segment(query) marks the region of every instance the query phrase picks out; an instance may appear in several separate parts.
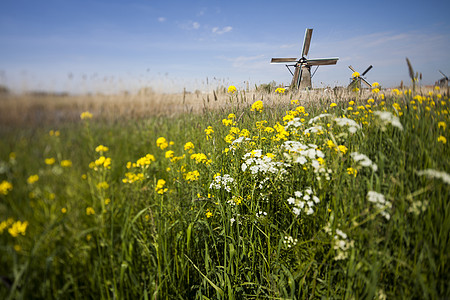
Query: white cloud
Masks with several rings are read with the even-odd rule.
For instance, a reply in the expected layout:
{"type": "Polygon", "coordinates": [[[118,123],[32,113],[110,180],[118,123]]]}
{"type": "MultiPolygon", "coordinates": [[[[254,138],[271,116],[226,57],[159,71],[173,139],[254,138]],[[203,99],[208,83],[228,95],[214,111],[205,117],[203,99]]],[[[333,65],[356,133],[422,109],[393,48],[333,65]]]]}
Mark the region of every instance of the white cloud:
{"type": "Polygon", "coordinates": [[[185,23],[184,23],[180,25],[180,28],[184,30],[196,30],[200,28],[200,23],[194,21],[190,21],[185,23]]]}
{"type": "Polygon", "coordinates": [[[157,20],[160,22],[165,22],[166,20],[166,18],[164,17],[159,17],[157,20]]]}
{"type": "Polygon", "coordinates": [[[192,24],[192,28],[195,29],[199,29],[200,28],[200,24],[197,22],[193,22],[192,24]]]}
{"type": "Polygon", "coordinates": [[[232,31],[232,27],[230,26],[226,26],[221,29],[218,27],[216,27],[212,28],[212,32],[215,34],[221,35],[222,34],[232,31]]]}

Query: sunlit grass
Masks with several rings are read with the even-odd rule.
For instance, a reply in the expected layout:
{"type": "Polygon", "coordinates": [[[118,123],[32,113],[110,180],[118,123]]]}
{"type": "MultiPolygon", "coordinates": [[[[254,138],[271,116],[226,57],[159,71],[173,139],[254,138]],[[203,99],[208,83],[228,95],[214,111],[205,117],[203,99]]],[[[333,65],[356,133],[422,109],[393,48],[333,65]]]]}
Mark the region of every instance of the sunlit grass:
{"type": "Polygon", "coordinates": [[[353,298],[358,299],[449,298],[448,254],[450,227],[448,125],[449,99],[437,90],[421,94],[398,90],[388,91],[375,87],[365,95],[351,92],[346,100],[335,94],[308,100],[309,94],[261,93],[249,94],[232,87],[220,95],[226,104],[214,109],[204,102],[201,113],[149,117],[133,120],[100,118],[92,110],[78,111],[77,122],[2,131],[0,154],[0,275],[4,283],[0,287],[1,298],[37,298],[254,299],[353,298]]]}

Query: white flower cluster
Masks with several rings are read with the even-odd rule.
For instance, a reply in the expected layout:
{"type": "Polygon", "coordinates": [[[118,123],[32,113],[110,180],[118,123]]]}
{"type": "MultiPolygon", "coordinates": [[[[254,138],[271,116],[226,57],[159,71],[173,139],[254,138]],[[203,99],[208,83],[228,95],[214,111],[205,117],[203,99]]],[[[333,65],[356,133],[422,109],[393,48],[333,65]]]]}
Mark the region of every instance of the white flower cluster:
{"type": "Polygon", "coordinates": [[[320,167],[320,165],[316,158],[324,158],[325,156],[321,150],[317,150],[318,146],[314,144],[305,145],[299,142],[295,141],[286,141],[281,147],[287,151],[282,155],[289,161],[293,163],[298,163],[303,165],[311,159],[311,163],[315,169],[320,167]]]}
{"type": "Polygon", "coordinates": [[[337,253],[337,254],[334,259],[337,260],[343,260],[349,257],[349,250],[354,247],[354,241],[349,239],[346,233],[339,229],[336,229],[336,233],[334,237],[333,244],[333,248],[337,253]]]}
{"type": "Polygon", "coordinates": [[[231,192],[231,187],[228,185],[234,182],[234,180],[230,175],[226,174],[222,176],[219,175],[215,176],[214,181],[211,183],[209,188],[211,189],[213,188],[218,190],[222,188],[223,187],[227,192],[231,192]]]}
{"type": "Polygon", "coordinates": [[[304,130],[304,134],[313,133],[323,132],[323,127],[319,125],[318,126],[314,126],[306,129],[304,130]]]}
{"type": "Polygon", "coordinates": [[[321,114],[309,120],[308,124],[310,124],[314,123],[320,119],[325,117],[332,116],[331,114],[325,113],[326,114],[321,114]]]}
{"type": "Polygon", "coordinates": [[[288,122],[284,128],[286,129],[284,130],[288,130],[292,127],[293,127],[295,131],[297,128],[302,126],[304,124],[299,120],[301,119],[297,117],[295,118],[294,118],[290,121],[288,122]]]}
{"type": "Polygon", "coordinates": [[[256,213],[256,217],[258,218],[267,216],[267,212],[261,211],[260,211],[256,213]]]}
{"type": "Polygon", "coordinates": [[[296,245],[298,241],[298,239],[295,239],[291,236],[285,236],[283,242],[285,246],[285,247],[290,248],[296,245]]]}
{"type": "Polygon", "coordinates": [[[234,152],[236,150],[237,146],[243,142],[244,141],[251,141],[251,139],[249,138],[247,138],[243,136],[240,137],[231,142],[231,145],[228,147],[234,152]]]}
{"type": "Polygon", "coordinates": [[[314,195],[312,190],[309,186],[303,193],[299,191],[294,192],[295,198],[291,197],[286,200],[289,204],[294,206],[293,211],[295,215],[299,216],[302,211],[308,215],[310,215],[314,213],[314,206],[320,202],[320,199],[315,195],[314,195]]]}
{"type": "Polygon", "coordinates": [[[359,152],[352,152],[350,154],[354,161],[358,163],[362,166],[367,167],[371,167],[375,173],[377,170],[377,165],[370,160],[366,155],[358,153],[359,152]]]}
{"type": "Polygon", "coordinates": [[[408,209],[408,213],[412,213],[417,216],[424,212],[425,212],[428,206],[428,201],[413,201],[408,209]]]}
{"type": "Polygon", "coordinates": [[[367,198],[369,202],[374,203],[374,204],[377,208],[381,210],[380,214],[388,220],[390,219],[390,214],[385,210],[392,208],[392,204],[388,201],[385,198],[383,194],[378,193],[374,191],[369,191],[367,195],[367,198]]]}
{"type": "Polygon", "coordinates": [[[450,176],[448,173],[431,169],[424,169],[426,170],[417,171],[417,173],[419,176],[423,176],[424,175],[430,178],[434,178],[443,180],[446,184],[450,184],[450,176]]]}
{"type": "Polygon", "coordinates": [[[334,121],[335,121],[337,125],[342,127],[344,126],[348,126],[348,130],[350,133],[354,133],[359,129],[362,127],[355,121],[354,120],[342,117],[343,118],[335,118],[334,121]]]}
{"type": "Polygon", "coordinates": [[[387,111],[375,111],[373,114],[377,116],[386,124],[390,124],[395,127],[400,128],[398,129],[403,130],[403,127],[398,117],[387,111]]]}
{"type": "Polygon", "coordinates": [[[262,155],[262,150],[254,150],[254,151],[247,153],[243,156],[244,163],[241,166],[242,171],[245,172],[248,168],[253,176],[254,175],[260,173],[267,174],[265,173],[279,174],[277,173],[284,174],[288,172],[284,168],[290,165],[279,162],[273,161],[271,157],[262,155]]]}

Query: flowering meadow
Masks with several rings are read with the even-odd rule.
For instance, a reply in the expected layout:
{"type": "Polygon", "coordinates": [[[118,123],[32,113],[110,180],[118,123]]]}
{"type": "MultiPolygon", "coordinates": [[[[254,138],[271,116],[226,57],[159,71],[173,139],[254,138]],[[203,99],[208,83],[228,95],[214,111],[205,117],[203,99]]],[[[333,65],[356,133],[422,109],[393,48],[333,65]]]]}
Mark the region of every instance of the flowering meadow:
{"type": "Polygon", "coordinates": [[[88,111],[81,113],[79,122],[59,124],[57,129],[38,126],[26,129],[10,128],[0,130],[0,299],[7,299],[409,299],[413,298],[428,299],[449,298],[450,201],[449,100],[438,88],[426,93],[374,87],[369,97],[361,97],[357,91],[345,101],[319,101],[307,104],[281,89],[247,106],[236,106],[243,93],[232,86],[228,89],[229,105],[227,109],[208,110],[198,114],[115,121],[101,120],[88,111]],[[267,98],[287,98],[286,104],[267,105],[267,98]]]}

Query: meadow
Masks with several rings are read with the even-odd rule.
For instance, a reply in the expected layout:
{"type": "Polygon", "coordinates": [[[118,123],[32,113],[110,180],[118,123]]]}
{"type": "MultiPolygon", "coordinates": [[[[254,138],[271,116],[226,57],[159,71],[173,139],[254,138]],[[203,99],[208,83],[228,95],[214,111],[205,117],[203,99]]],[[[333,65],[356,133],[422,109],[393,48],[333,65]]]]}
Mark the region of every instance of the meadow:
{"type": "Polygon", "coordinates": [[[9,98],[0,102],[2,124],[0,134],[0,299],[405,299],[450,299],[449,281],[450,217],[449,95],[438,89],[381,89],[376,87],[363,92],[313,91],[294,94],[282,91],[244,91],[231,87],[213,94],[165,95],[129,95],[125,103],[97,96],[79,101],[43,99],[41,103],[9,98]],[[153,97],[161,100],[157,105],[148,100],[153,97]],[[57,111],[68,112],[55,119],[57,111]]]}

